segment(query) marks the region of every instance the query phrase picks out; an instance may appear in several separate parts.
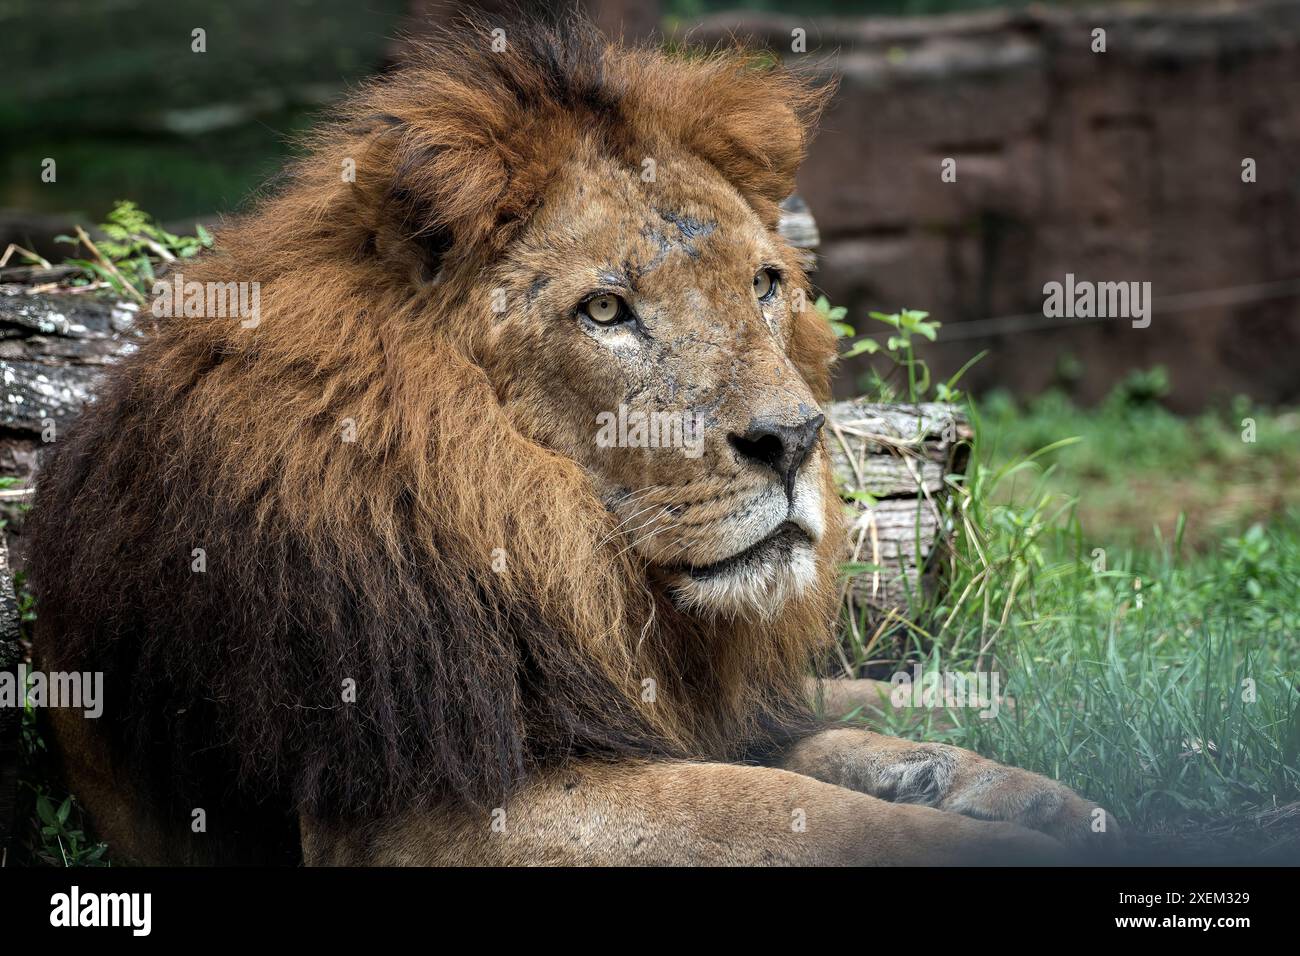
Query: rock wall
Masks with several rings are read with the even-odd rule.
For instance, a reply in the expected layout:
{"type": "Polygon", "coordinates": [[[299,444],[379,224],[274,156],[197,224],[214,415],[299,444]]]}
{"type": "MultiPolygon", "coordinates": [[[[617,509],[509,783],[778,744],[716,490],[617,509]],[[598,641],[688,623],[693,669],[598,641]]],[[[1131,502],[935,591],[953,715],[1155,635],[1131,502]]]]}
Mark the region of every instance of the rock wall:
{"type": "MultiPolygon", "coordinates": [[[[908,19],[827,20],[754,14],[717,16],[692,33],[693,41],[709,43],[733,31],[764,40],[789,63],[840,83],[799,183],[823,236],[818,284],[864,328],[867,309],[922,308],[944,323],[934,365],[950,372],[981,348],[993,351],[967,378],[969,385],[1035,391],[1059,379],[1063,357],[1077,358],[1074,386],[1082,400],[1096,400],[1129,370],[1163,363],[1171,370],[1173,405],[1186,410],[1241,391],[1277,403],[1300,400],[1300,3],[1275,1],[1198,7],[1051,9],[908,19]],[[1136,329],[1128,320],[1047,319],[1042,286],[1069,273],[1079,280],[1150,282],[1155,301],[1150,328],[1136,329]],[[807,54],[789,52],[795,28],[807,30],[807,54]],[[955,159],[955,182],[941,181],[943,160],[955,159]],[[1255,160],[1256,182],[1243,182],[1243,159],[1255,160]],[[1095,29],[1105,30],[1106,52],[1093,52],[1095,29]]],[[[839,379],[844,395],[854,392],[858,359],[839,379]]]]}

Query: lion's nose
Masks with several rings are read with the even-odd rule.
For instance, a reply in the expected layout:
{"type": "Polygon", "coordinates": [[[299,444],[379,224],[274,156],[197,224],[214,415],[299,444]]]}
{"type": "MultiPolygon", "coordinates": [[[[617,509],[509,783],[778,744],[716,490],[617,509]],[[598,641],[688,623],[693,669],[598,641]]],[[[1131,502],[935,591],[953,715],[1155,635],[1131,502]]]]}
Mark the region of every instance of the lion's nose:
{"type": "Polygon", "coordinates": [[[795,477],[815,444],[826,417],[822,413],[794,425],[779,424],[769,420],[755,419],[743,434],[732,433],[728,436],[731,444],[741,457],[773,469],[783,482],[788,499],[793,500],[793,489],[795,477]]]}

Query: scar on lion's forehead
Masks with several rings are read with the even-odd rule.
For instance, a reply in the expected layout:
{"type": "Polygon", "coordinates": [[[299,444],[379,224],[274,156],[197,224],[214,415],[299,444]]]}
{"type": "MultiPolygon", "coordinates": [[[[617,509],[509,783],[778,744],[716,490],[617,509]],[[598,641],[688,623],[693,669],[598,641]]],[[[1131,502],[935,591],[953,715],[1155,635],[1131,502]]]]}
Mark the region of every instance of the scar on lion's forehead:
{"type": "Polygon", "coordinates": [[[690,216],[665,210],[657,207],[655,211],[664,222],[677,227],[684,242],[688,242],[697,238],[708,237],[717,227],[718,223],[714,220],[705,220],[690,216]]]}
{"type": "Polygon", "coordinates": [[[661,222],[648,222],[642,229],[642,236],[655,245],[652,259],[634,271],[637,276],[643,275],[659,267],[672,252],[680,251],[692,259],[700,257],[699,241],[706,239],[719,227],[717,222],[671,212],[656,208],[655,211],[661,222]]]}

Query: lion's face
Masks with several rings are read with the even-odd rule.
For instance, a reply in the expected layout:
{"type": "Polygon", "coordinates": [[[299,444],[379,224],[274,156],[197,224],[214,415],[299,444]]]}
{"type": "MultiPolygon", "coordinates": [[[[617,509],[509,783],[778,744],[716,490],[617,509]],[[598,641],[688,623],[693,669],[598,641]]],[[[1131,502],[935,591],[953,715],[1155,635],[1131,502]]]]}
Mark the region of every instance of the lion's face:
{"type": "Polygon", "coordinates": [[[552,183],[539,209],[493,279],[496,312],[485,366],[508,412],[527,436],[583,465],[618,524],[626,547],[645,561],[651,576],[680,606],[711,614],[773,613],[814,581],[818,573],[817,546],[827,526],[827,459],[820,436],[824,418],[810,387],[791,358],[804,280],[794,254],[710,165],[685,153],[656,157],[654,176],[594,156],[576,157],[552,183]]]}

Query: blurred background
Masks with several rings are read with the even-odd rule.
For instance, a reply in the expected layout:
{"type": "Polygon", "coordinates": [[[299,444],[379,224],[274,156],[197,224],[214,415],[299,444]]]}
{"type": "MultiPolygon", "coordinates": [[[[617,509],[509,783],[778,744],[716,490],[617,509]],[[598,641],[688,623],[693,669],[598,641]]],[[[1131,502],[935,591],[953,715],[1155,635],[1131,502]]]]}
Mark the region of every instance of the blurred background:
{"type": "MultiPolygon", "coordinates": [[[[794,67],[840,83],[799,181],[821,238],[815,282],[858,332],[871,331],[870,310],[925,309],[943,328],[924,354],[938,381],[981,354],[961,386],[1019,421],[1033,402],[1048,418],[1040,436],[1053,438],[1076,407],[1155,405],[1183,416],[1216,413],[1234,423],[1249,402],[1282,409],[1300,399],[1300,13],[1296,0],[1143,4],[1001,3],[985,0],[586,0],[581,4],[608,33],[706,46],[740,34],[794,67]],[[1155,301],[1151,327],[1136,330],[1125,320],[1044,317],[1043,286],[1069,273],[1079,280],[1150,282],[1155,301]],[[940,181],[944,160],[954,160],[956,182],[940,181]],[[1254,182],[1242,181],[1245,160],[1253,160],[1254,182]],[[1098,29],[1105,31],[1105,52],[1094,52],[1098,29]]],[[[0,0],[0,128],[0,250],[13,241],[51,258],[69,254],[52,240],[74,223],[97,224],[117,199],[129,199],[179,232],[237,211],[294,151],[294,137],[351,84],[400,64],[407,37],[474,6],[510,25],[509,4],[379,0],[234,0],[220,4],[134,0],[0,0]],[[45,157],[58,157],[57,183],[41,181],[45,157]],[[191,52],[191,30],[206,30],[206,53],[191,52]]],[[[1169,511],[1230,505],[1248,515],[1270,513],[1291,501],[1297,468],[1274,457],[1267,476],[1225,470],[1246,491],[1169,501],[1169,511]]],[[[1131,447],[1104,449],[1095,468],[1134,454],[1157,468],[1174,453],[1138,431],[1131,447]]],[[[874,387],[873,358],[848,360],[836,385],[843,397],[874,387]]],[[[1195,443],[1180,452],[1189,462],[1200,454],[1195,443]]],[[[1119,487],[1116,507],[1133,498],[1119,487]]]]}

